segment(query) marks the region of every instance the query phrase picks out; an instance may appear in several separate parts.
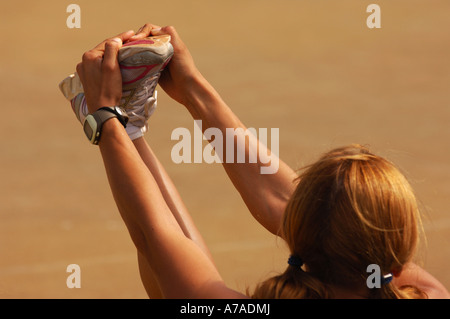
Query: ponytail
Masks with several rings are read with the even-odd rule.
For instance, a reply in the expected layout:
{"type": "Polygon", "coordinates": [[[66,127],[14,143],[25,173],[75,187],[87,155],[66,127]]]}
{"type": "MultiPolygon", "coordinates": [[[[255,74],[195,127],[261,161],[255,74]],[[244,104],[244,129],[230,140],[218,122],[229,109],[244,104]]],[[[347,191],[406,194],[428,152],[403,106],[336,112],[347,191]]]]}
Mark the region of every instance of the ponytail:
{"type": "MultiPolygon", "coordinates": [[[[314,276],[298,267],[292,266],[288,266],[284,273],[270,278],[257,285],[252,295],[247,292],[253,299],[327,299],[332,298],[331,289],[325,284],[314,276]]],[[[370,289],[369,299],[424,299],[428,298],[427,294],[418,288],[410,285],[398,287],[392,282],[377,288],[370,289]]]]}
{"type": "Polygon", "coordinates": [[[251,297],[257,299],[326,299],[331,297],[329,288],[319,280],[307,272],[303,271],[300,267],[294,266],[288,266],[283,274],[270,278],[259,284],[256,288],[251,297]]]}

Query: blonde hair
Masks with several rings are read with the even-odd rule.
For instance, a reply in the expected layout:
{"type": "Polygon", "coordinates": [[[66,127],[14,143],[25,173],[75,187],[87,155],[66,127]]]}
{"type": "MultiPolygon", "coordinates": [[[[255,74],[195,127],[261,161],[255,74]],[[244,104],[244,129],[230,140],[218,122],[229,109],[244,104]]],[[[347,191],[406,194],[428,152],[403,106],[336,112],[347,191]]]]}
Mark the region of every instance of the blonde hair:
{"type": "Polygon", "coordinates": [[[421,220],[415,196],[409,183],[403,174],[390,162],[369,152],[367,148],[358,144],[329,151],[299,176],[296,189],[287,205],[281,228],[281,237],[286,241],[292,255],[300,257],[304,262],[303,269],[289,265],[281,275],[270,278],[257,286],[252,297],[257,298],[333,298],[332,286],[352,291],[366,291],[369,298],[421,298],[427,296],[417,288],[411,286],[398,288],[392,283],[384,285],[380,288],[367,289],[366,281],[368,276],[367,267],[371,264],[378,264],[383,275],[395,270],[400,271],[405,264],[411,260],[415,253],[421,231],[421,220]]]}

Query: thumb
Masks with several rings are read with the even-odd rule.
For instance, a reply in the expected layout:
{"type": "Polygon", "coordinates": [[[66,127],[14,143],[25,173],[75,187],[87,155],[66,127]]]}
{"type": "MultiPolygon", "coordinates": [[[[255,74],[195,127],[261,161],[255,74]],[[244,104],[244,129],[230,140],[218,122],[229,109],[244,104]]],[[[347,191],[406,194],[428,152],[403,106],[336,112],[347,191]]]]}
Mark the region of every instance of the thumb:
{"type": "Polygon", "coordinates": [[[105,49],[103,59],[102,67],[105,67],[111,70],[113,70],[117,67],[118,67],[117,55],[119,50],[122,45],[122,40],[119,38],[114,38],[110,40],[108,40],[105,44],[105,49]]]}

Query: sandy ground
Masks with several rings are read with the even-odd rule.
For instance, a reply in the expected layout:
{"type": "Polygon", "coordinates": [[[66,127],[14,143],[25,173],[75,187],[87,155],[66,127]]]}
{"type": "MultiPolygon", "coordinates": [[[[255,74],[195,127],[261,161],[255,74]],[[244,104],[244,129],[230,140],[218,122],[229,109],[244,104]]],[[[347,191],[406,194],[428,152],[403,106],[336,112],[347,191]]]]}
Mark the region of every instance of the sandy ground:
{"type": "MultiPolygon", "coordinates": [[[[146,22],[175,26],[189,47],[200,69],[248,127],[280,129],[280,157],[295,169],[309,163],[330,148],[352,143],[368,144],[373,151],[389,158],[400,166],[411,181],[423,206],[427,242],[419,256],[423,267],[450,288],[450,218],[448,212],[450,205],[450,40],[449,1],[380,0],[382,29],[370,30],[366,24],[366,7],[373,2],[356,0],[261,1],[136,1],[76,0],[81,9],[81,29],[68,29],[66,8],[72,1],[51,0],[29,1],[0,1],[0,24],[3,38],[0,53],[0,92],[2,109],[0,143],[0,298],[145,298],[146,294],[140,282],[134,248],[112,199],[98,150],[88,143],[68,104],[58,90],[57,84],[75,68],[83,53],[105,38],[130,29],[136,30],[146,22]],[[81,268],[81,289],[68,289],[66,266],[77,263],[81,268]]],[[[170,139],[171,132],[178,127],[193,129],[193,122],[187,111],[159,90],[159,109],[150,121],[151,131],[146,137],[171,175],[208,244],[224,279],[232,287],[242,291],[263,279],[284,269],[288,255],[282,242],[266,232],[253,220],[219,164],[173,164],[169,154],[175,142],[170,139]]]]}

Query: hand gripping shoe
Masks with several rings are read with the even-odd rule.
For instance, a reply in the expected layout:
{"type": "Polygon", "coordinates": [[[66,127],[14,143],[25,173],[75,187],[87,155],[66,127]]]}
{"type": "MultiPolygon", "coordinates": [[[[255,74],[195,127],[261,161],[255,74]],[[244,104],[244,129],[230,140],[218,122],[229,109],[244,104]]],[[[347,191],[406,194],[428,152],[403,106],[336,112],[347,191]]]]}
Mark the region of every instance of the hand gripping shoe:
{"type": "MultiPolygon", "coordinates": [[[[127,132],[131,139],[137,138],[143,135],[148,129],[148,120],[156,108],[157,100],[157,96],[156,87],[162,71],[169,62],[173,54],[173,48],[171,44],[169,35],[163,35],[150,37],[135,41],[126,43],[119,49],[118,56],[118,60],[122,77],[122,97],[120,105],[128,115],[129,121],[126,128],[127,132]]],[[[89,114],[81,82],[76,72],[63,80],[59,85],[59,87],[66,99],[70,101],[72,108],[76,115],[79,121],[83,124],[85,117],[89,114]]]]}

